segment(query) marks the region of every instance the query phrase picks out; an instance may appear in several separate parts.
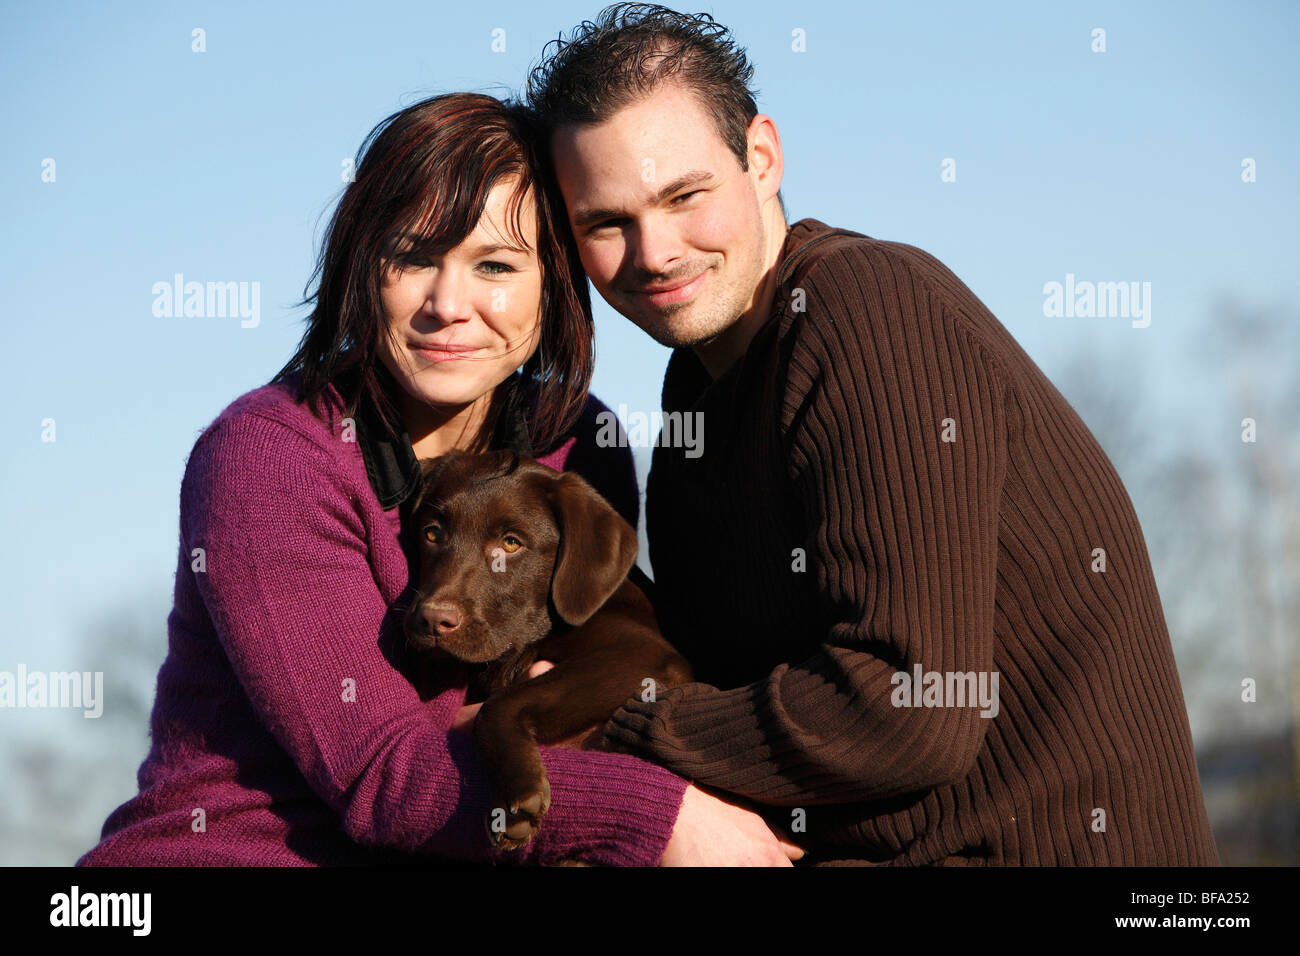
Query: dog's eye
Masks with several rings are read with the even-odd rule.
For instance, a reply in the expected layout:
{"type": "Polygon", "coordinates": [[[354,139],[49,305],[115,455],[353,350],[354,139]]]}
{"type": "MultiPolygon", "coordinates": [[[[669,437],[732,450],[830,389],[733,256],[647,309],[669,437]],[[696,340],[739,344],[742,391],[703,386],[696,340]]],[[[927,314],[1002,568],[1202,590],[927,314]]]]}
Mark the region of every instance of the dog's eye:
{"type": "Polygon", "coordinates": [[[513,535],[506,535],[502,540],[502,548],[508,553],[513,553],[523,546],[520,539],[513,535]]]}
{"type": "Polygon", "coordinates": [[[441,526],[435,523],[429,525],[425,528],[424,533],[426,540],[436,544],[441,542],[442,536],[442,530],[441,526]]]}

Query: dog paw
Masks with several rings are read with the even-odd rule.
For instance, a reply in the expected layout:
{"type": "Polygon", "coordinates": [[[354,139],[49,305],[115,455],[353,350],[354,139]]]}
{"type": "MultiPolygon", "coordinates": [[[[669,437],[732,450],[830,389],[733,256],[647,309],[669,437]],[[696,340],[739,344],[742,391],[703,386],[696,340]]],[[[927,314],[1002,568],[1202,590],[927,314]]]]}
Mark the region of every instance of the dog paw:
{"type": "Polygon", "coordinates": [[[493,845],[500,849],[513,850],[524,846],[535,834],[543,816],[550,808],[550,789],[548,780],[543,776],[538,786],[522,788],[513,796],[496,800],[487,820],[489,837],[493,845]]]}

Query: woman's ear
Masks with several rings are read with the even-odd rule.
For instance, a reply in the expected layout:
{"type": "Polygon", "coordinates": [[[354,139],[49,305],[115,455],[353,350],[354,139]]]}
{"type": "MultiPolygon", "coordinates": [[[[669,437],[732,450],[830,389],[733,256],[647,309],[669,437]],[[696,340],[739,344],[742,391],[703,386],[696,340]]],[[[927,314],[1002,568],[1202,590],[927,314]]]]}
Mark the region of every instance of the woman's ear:
{"type": "Polygon", "coordinates": [[[637,546],[636,531],[588,483],[575,473],[565,472],[554,479],[551,495],[560,541],[551,587],[551,595],[556,611],[563,620],[575,626],[585,623],[613,594],[623,582],[635,561],[637,546]]]}

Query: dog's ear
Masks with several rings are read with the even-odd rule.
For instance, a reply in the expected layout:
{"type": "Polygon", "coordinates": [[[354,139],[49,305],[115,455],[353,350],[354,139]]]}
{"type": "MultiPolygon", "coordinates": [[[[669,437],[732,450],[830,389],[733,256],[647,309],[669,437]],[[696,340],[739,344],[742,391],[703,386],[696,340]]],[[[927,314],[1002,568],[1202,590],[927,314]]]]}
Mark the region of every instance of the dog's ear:
{"type": "Polygon", "coordinates": [[[426,496],[436,483],[438,477],[451,460],[463,453],[459,450],[454,449],[438,457],[419,459],[422,475],[421,480],[408,506],[408,513],[413,514],[417,513],[426,496]]]}
{"type": "Polygon", "coordinates": [[[551,490],[551,499],[561,539],[552,581],[551,594],[557,612],[564,621],[575,626],[586,622],[620,586],[634,563],[637,551],[636,533],[630,524],[611,507],[605,499],[577,474],[566,471],[555,478],[551,490]]]}

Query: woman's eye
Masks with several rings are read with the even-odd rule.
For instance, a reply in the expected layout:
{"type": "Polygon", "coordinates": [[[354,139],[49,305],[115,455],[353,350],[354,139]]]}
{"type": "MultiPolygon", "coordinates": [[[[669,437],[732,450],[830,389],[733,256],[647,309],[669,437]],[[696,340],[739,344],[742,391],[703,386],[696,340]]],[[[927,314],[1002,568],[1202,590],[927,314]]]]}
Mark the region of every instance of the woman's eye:
{"type": "Polygon", "coordinates": [[[522,545],[522,541],[513,535],[506,535],[502,540],[502,549],[508,553],[515,553],[522,545]]]}
{"type": "Polygon", "coordinates": [[[394,257],[387,262],[389,271],[398,275],[432,268],[435,263],[429,259],[413,254],[394,257]]]}
{"type": "Polygon", "coordinates": [[[515,272],[514,268],[504,263],[492,261],[483,263],[482,266],[488,270],[489,274],[498,275],[503,275],[515,272]]]}
{"type": "Polygon", "coordinates": [[[386,258],[390,264],[401,267],[426,267],[433,264],[430,257],[424,251],[417,248],[409,242],[403,242],[394,245],[390,248],[386,258]]]}

